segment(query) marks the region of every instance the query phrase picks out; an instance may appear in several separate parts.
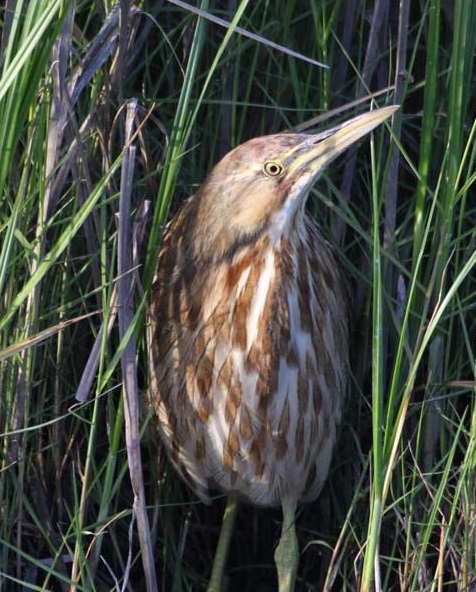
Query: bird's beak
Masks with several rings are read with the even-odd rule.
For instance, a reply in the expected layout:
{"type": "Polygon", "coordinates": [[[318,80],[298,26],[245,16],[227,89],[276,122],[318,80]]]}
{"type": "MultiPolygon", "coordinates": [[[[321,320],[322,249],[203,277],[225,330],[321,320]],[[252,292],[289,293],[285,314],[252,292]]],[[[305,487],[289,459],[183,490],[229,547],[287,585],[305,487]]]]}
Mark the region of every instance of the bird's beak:
{"type": "Polygon", "coordinates": [[[303,142],[286,154],[283,160],[287,165],[288,173],[292,176],[301,175],[306,168],[314,178],[335,158],[351,145],[357,141],[395,113],[399,106],[389,106],[364,113],[321,133],[307,135],[303,142]]]}

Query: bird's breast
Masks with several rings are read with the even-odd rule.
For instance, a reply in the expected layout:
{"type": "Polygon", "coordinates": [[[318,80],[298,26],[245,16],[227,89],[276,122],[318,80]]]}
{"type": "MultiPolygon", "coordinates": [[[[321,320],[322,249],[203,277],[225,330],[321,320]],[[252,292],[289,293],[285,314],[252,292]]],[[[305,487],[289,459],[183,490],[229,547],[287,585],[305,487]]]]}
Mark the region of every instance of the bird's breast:
{"type": "MultiPolygon", "coordinates": [[[[181,289],[181,306],[163,303],[169,312],[168,330],[157,328],[155,364],[159,367],[156,404],[164,436],[174,463],[203,498],[209,485],[216,485],[227,491],[237,491],[254,503],[266,505],[279,504],[283,496],[292,494],[297,499],[317,496],[327,473],[344,395],[347,367],[347,328],[345,299],[334,293],[341,279],[331,280],[338,270],[333,255],[318,233],[311,230],[295,242],[283,241],[272,245],[265,239],[217,266],[204,284],[199,306],[187,307],[186,290],[181,289]]],[[[173,285],[163,296],[173,298],[173,285]]]]}

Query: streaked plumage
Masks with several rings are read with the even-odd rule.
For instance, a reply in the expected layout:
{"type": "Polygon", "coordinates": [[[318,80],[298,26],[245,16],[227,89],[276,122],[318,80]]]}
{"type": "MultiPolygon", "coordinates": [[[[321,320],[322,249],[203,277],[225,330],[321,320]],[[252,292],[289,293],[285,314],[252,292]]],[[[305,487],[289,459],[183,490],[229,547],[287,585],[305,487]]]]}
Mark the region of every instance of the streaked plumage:
{"type": "Polygon", "coordinates": [[[234,493],[257,505],[281,505],[295,508],[298,502],[316,499],[327,476],[345,397],[348,370],[349,312],[346,286],[334,254],[304,206],[309,190],[325,166],[341,151],[392,114],[392,107],[363,115],[319,135],[283,134],[252,139],[229,153],[219,162],[196,194],[190,198],[166,228],[150,300],[150,396],[158,417],[160,433],[176,470],[205,502],[211,487],[234,493]]]}

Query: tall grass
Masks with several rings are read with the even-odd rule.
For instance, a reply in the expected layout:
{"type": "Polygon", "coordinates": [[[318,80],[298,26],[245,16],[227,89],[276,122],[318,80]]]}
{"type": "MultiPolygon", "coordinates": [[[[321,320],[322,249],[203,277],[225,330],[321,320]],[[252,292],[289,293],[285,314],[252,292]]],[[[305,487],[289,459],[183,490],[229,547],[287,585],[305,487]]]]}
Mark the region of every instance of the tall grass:
{"type": "MultiPolygon", "coordinates": [[[[349,407],[327,487],[316,503],[302,509],[297,523],[301,549],[298,590],[468,590],[475,587],[476,428],[475,375],[475,110],[476,1],[357,4],[348,0],[203,3],[199,7],[231,22],[228,31],[168,2],[109,3],[9,0],[0,11],[0,411],[0,590],[200,590],[208,579],[223,506],[221,499],[205,509],[173,474],[147,425],[151,421],[146,405],[145,303],[164,224],[226,150],[251,136],[297,127],[332,110],[338,120],[355,113],[340,108],[351,101],[357,109],[369,108],[372,94],[378,104],[400,102],[398,117],[336,163],[315,188],[309,206],[339,252],[354,292],[353,366],[349,407]],[[327,71],[232,31],[237,25],[315,60],[327,62],[327,71]],[[141,436],[141,458],[133,439],[141,436]]],[[[272,557],[279,531],[280,512],[249,510],[239,514],[229,565],[229,590],[275,590],[276,584],[272,557]]]]}

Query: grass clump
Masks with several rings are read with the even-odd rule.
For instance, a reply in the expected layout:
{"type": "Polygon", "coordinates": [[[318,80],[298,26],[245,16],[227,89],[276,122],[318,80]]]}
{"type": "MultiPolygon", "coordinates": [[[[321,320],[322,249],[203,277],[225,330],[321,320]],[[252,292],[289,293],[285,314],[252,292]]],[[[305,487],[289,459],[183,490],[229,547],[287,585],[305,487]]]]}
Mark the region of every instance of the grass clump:
{"type": "MultiPolygon", "coordinates": [[[[170,2],[108,3],[43,1],[9,2],[0,10],[0,372],[0,590],[202,589],[208,579],[222,512],[222,500],[205,509],[178,480],[147,432],[148,412],[137,408],[134,391],[146,388],[145,305],[164,223],[229,148],[252,136],[323,122],[327,111],[342,120],[344,104],[367,109],[370,101],[402,104],[391,128],[382,126],[361,148],[340,158],[315,189],[309,205],[340,252],[355,293],[351,402],[330,479],[320,500],[302,510],[297,522],[302,550],[298,590],[463,590],[475,587],[475,345],[475,88],[476,2],[469,0],[360,4],[345,1],[200,3],[200,9],[232,23],[228,31],[170,2]],[[329,66],[326,70],[232,31],[237,26],[329,66]],[[137,453],[137,438],[142,439],[142,458],[137,453]]],[[[276,589],[272,557],[279,530],[279,512],[253,510],[239,514],[229,567],[229,590],[276,589]]]]}

